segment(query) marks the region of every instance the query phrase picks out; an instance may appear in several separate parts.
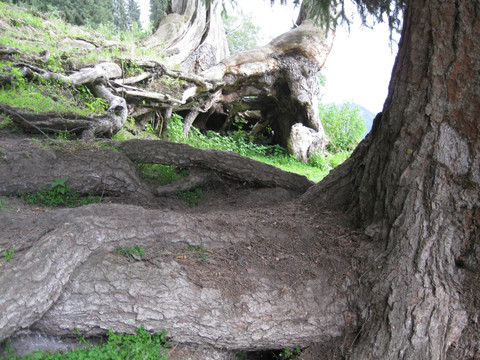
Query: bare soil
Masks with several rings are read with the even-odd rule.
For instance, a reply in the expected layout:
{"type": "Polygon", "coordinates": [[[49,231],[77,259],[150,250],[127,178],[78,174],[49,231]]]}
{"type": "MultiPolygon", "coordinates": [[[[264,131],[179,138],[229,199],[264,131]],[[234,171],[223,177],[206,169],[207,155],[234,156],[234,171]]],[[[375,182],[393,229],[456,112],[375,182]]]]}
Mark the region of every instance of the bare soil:
{"type": "MultiPolygon", "coordinates": [[[[307,208],[300,200],[300,193],[279,188],[252,188],[236,182],[222,181],[213,182],[203,189],[204,199],[195,207],[174,196],[153,198],[143,202],[141,197],[133,197],[128,194],[120,197],[102,197],[101,203],[129,204],[148,209],[160,209],[191,214],[201,215],[206,218],[217,219],[209,230],[220,233],[228,224],[221,220],[224,214],[241,214],[257,221],[248,221],[254,233],[262,235],[251,238],[248,243],[242,242],[219,249],[200,248],[174,252],[169,254],[149,251],[145,260],[152,263],[169,256],[187,270],[191,282],[225,290],[233,299],[245,290],[252,290],[248,275],[254,273],[272,275],[286,287],[293,287],[303,281],[316,278],[320,269],[325,267],[332,268],[337,272],[340,286],[344,278],[357,279],[367,271],[366,261],[369,251],[369,242],[365,235],[353,226],[348,218],[339,212],[320,212],[307,208]]],[[[64,216],[71,209],[51,208],[28,204],[24,199],[5,195],[0,195],[0,220],[2,231],[0,238],[0,249],[15,249],[15,257],[22,256],[23,251],[33,246],[38,239],[61,223],[64,216]]],[[[319,352],[323,354],[321,358],[341,358],[352,344],[356,334],[350,331],[326,350],[324,346],[319,350],[314,347],[304,352],[299,359],[320,359],[319,352]]],[[[12,145],[32,137],[7,129],[0,129],[0,143],[12,145]]],[[[132,211],[131,206],[124,211],[132,211]]],[[[0,253],[0,263],[4,256],[0,253]]]]}

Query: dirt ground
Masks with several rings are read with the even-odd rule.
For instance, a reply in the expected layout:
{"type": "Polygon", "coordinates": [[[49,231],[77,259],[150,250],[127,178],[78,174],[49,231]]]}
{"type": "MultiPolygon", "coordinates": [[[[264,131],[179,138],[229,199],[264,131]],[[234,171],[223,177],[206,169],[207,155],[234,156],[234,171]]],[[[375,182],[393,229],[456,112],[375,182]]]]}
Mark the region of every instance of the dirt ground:
{"type": "MultiPolygon", "coordinates": [[[[200,215],[206,218],[220,218],[225,214],[240,214],[251,219],[254,232],[263,234],[254,238],[247,244],[241,243],[214,250],[207,249],[171,254],[183,267],[188,268],[191,281],[230,289],[231,296],[253,285],[244,280],[243,274],[259,271],[271,274],[292,288],[296,283],[315,278],[319,268],[330,267],[338,271],[338,281],[346,277],[357,279],[366,271],[367,249],[368,240],[360,231],[352,226],[348,218],[338,212],[318,212],[308,208],[301,202],[299,193],[279,188],[253,188],[237,183],[222,180],[210,184],[203,189],[203,198],[198,205],[192,206],[174,196],[153,198],[144,203],[138,198],[127,195],[120,197],[102,197],[101,204],[125,204],[134,205],[147,209],[162,209],[182,213],[200,215]],[[261,233],[266,229],[276,229],[271,233],[261,233]]],[[[69,209],[51,208],[28,204],[24,199],[3,194],[0,198],[0,222],[2,229],[0,239],[0,249],[15,249],[15,256],[22,256],[23,251],[30,248],[46,233],[62,222],[62,218],[69,209]]],[[[342,358],[355,337],[355,333],[348,333],[327,348],[315,345],[303,352],[297,359],[319,359],[319,353],[327,359],[342,358]]],[[[31,138],[30,136],[1,129],[0,134],[0,144],[10,144],[31,138]]],[[[157,257],[166,255],[149,252],[148,261],[155,262],[157,257]]],[[[218,221],[217,227],[209,230],[221,232],[221,228],[229,225],[218,221]]],[[[1,253],[0,262],[5,261],[1,253]]]]}

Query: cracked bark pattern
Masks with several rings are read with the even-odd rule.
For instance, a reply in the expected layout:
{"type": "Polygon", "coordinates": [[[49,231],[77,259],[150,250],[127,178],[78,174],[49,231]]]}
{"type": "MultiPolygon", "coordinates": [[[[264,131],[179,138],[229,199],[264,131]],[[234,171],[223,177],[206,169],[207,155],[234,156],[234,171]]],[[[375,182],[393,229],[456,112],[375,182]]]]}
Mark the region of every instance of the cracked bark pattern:
{"type": "Polygon", "coordinates": [[[149,189],[144,186],[137,175],[136,167],[126,156],[119,152],[89,145],[78,145],[64,149],[60,149],[54,145],[41,146],[32,144],[26,142],[14,145],[0,142],[0,193],[7,194],[22,191],[38,191],[44,186],[48,186],[57,178],[68,176],[67,186],[76,192],[84,194],[92,193],[118,196],[124,194],[131,194],[135,196],[146,197],[152,196],[149,189]]]}
{"type": "Polygon", "coordinates": [[[467,282],[478,277],[478,270],[461,268],[462,263],[479,263],[478,254],[471,250],[479,242],[477,213],[479,204],[479,124],[480,110],[477,99],[480,81],[480,59],[478,55],[480,26],[478,2],[414,0],[408,2],[400,47],[383,113],[378,115],[371,132],[348,161],[337,169],[323,182],[313,187],[304,196],[305,201],[322,206],[342,206],[356,215],[373,238],[379,242],[379,255],[371,261],[379,269],[365,276],[364,321],[352,359],[477,359],[480,352],[480,340],[478,328],[478,291],[467,282]]]}
{"type": "Polygon", "coordinates": [[[116,196],[125,195],[147,199],[153,197],[153,193],[138,177],[136,167],[130,159],[143,162],[178,166],[184,168],[199,168],[215,173],[220,176],[260,187],[278,187],[303,192],[314,184],[304,176],[283,171],[275,167],[255,161],[232,152],[193,148],[188,145],[162,141],[132,140],[123,142],[107,142],[120,148],[121,152],[102,147],[106,143],[77,144],[64,149],[54,145],[41,146],[27,143],[13,145],[0,142],[0,193],[7,194],[23,191],[37,191],[53,182],[55,178],[68,177],[67,185],[76,192],[84,194],[92,193],[116,196]]]}
{"type": "Polygon", "coordinates": [[[218,172],[222,175],[238,181],[247,182],[258,186],[269,187],[280,187],[293,190],[304,191],[314,184],[305,177],[297,174],[283,171],[273,166],[252,160],[232,152],[207,149],[198,149],[185,144],[166,142],[167,141],[131,140],[123,142],[117,144],[129,158],[148,163],[155,163],[179,166],[180,167],[198,167],[218,172]]]}
{"type": "Polygon", "coordinates": [[[12,261],[4,268],[0,282],[0,312],[7,315],[0,317],[0,341],[7,338],[22,328],[41,329],[43,333],[53,335],[69,335],[76,329],[87,335],[103,334],[110,326],[117,331],[131,333],[143,322],[147,330],[158,331],[168,329],[175,342],[205,345],[228,349],[277,348],[284,346],[305,346],[315,340],[327,341],[341,335],[345,325],[347,309],[346,285],[332,286],[332,278],[339,279],[329,267],[322,268],[318,277],[289,286],[270,273],[247,272],[239,263],[237,280],[253,284],[233,296],[225,294],[226,289],[206,280],[192,281],[191,269],[171,257],[158,256],[150,261],[129,262],[125,258],[114,253],[115,248],[139,245],[148,253],[174,251],[193,244],[216,250],[263,236],[272,225],[266,224],[252,228],[258,217],[234,212],[228,214],[188,215],[123,205],[90,205],[79,209],[65,210],[63,223],[37,241],[34,246],[12,261]],[[221,227],[222,231],[218,232],[218,224],[229,224],[221,227]]]}

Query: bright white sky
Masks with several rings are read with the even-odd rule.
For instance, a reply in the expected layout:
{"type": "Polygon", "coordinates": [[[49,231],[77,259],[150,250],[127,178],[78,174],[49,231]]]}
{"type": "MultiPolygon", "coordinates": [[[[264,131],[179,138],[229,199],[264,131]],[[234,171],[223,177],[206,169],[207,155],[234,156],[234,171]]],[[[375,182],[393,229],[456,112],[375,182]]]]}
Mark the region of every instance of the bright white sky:
{"type": "MultiPolygon", "coordinates": [[[[337,29],[333,48],[322,71],[326,78],[326,85],[322,90],[322,102],[340,104],[346,102],[356,103],[363,106],[375,114],[381,111],[386,98],[393,65],[397,50],[397,44],[393,43],[391,48],[389,42],[389,30],[385,24],[378,24],[373,30],[352,25],[349,33],[344,27],[337,29]]],[[[285,6],[276,5],[272,8],[269,0],[237,0],[239,6],[244,13],[252,15],[254,23],[261,28],[266,43],[275,37],[290,29],[297,17],[298,9],[294,9],[292,4],[285,6]]],[[[142,12],[142,23],[148,23],[149,0],[139,0],[142,12]]]]}

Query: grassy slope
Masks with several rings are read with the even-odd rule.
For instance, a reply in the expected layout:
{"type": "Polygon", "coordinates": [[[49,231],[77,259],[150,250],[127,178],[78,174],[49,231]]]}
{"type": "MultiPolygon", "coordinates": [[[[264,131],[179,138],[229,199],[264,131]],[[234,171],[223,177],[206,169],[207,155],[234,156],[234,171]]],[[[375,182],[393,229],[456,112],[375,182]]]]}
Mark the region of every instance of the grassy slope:
{"type": "MultiPolygon", "coordinates": [[[[53,15],[44,15],[22,9],[0,2],[0,47],[15,47],[21,52],[9,61],[0,60],[0,74],[14,72],[15,83],[0,88],[0,103],[35,112],[79,113],[83,115],[102,112],[105,108],[105,102],[92,96],[85,86],[76,89],[56,83],[34,82],[23,78],[20,72],[10,67],[11,63],[26,59],[49,71],[65,73],[103,61],[115,61],[119,63],[124,59],[150,59],[155,56],[158,60],[160,54],[154,54],[136,46],[137,40],[143,34],[115,34],[110,27],[105,26],[96,31],[67,24],[53,15]],[[49,55],[47,60],[40,60],[46,51],[49,55]]],[[[320,181],[338,162],[338,156],[317,156],[311,164],[303,164],[286,154],[282,148],[257,145],[246,138],[241,130],[228,137],[203,135],[198,132],[193,132],[188,139],[176,139],[194,146],[233,151],[286,170],[304,175],[314,181],[320,181]]],[[[135,137],[123,129],[115,138],[121,140],[135,137]]],[[[139,136],[143,138],[156,138],[152,131],[148,131],[148,127],[139,136]]],[[[0,126],[5,127],[12,123],[4,116],[0,114],[0,126]]],[[[131,129],[136,125],[130,120],[125,127],[131,129]]]]}

